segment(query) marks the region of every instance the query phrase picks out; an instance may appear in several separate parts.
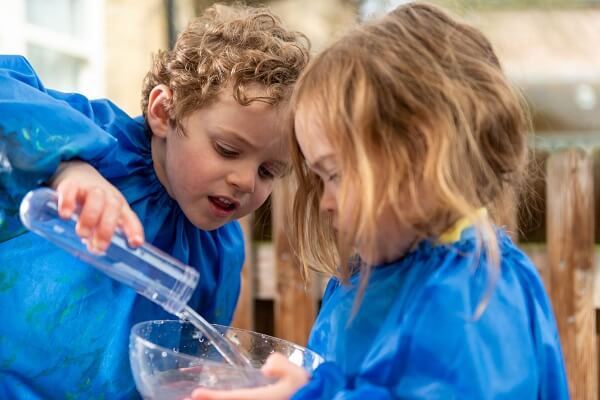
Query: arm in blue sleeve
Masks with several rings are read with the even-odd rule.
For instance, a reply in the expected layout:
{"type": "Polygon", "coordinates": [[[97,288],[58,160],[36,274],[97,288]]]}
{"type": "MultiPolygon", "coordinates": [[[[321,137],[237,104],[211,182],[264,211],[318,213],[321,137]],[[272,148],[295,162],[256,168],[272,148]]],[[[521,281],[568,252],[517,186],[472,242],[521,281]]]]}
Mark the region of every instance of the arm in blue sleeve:
{"type": "Polygon", "coordinates": [[[517,320],[522,313],[507,313],[501,303],[492,301],[480,319],[473,319],[472,315],[480,297],[474,296],[473,307],[468,293],[452,285],[436,284],[424,290],[408,310],[401,307],[394,307],[377,333],[377,338],[366,359],[361,363],[360,370],[355,376],[348,376],[335,364],[324,364],[316,370],[310,382],[295,395],[294,400],[315,399],[378,399],[405,398],[410,399],[517,398],[535,398],[538,390],[538,378],[528,333],[518,327],[517,320]]]}
{"type": "Polygon", "coordinates": [[[318,367],[314,372],[310,381],[293,396],[291,400],[328,400],[332,399],[339,400],[360,400],[364,399],[377,400],[390,400],[393,398],[390,393],[386,388],[374,385],[364,382],[360,386],[356,386],[355,380],[344,375],[343,371],[335,364],[330,362],[326,362],[318,367]]]}
{"type": "Polygon", "coordinates": [[[468,397],[475,393],[481,395],[485,388],[480,385],[481,381],[473,371],[474,363],[473,354],[465,343],[468,335],[461,336],[462,330],[459,326],[469,323],[468,317],[451,311],[442,304],[444,300],[454,302],[434,293],[418,300],[418,311],[404,316],[410,320],[402,322],[402,314],[393,310],[377,334],[378,338],[368,356],[363,362],[357,376],[348,376],[334,363],[325,363],[316,369],[309,383],[298,391],[293,400],[325,399],[394,399],[399,398],[426,399],[485,398],[476,396],[468,397]],[[440,329],[443,325],[445,334],[440,335],[440,329]]]}
{"type": "Polygon", "coordinates": [[[77,158],[92,162],[101,159],[114,150],[116,139],[95,124],[94,120],[81,111],[86,100],[83,96],[72,97],[78,102],[78,106],[52,96],[44,87],[25,58],[17,56],[0,56],[0,240],[10,237],[8,230],[22,229],[15,220],[20,200],[30,190],[51,178],[61,161],[77,158]]]}

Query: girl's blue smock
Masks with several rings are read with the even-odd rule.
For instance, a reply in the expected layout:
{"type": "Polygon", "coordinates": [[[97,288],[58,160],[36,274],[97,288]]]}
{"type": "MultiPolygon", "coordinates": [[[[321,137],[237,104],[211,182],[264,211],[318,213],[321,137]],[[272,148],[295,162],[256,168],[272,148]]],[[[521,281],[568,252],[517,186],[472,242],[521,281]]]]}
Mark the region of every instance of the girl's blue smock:
{"type": "Polygon", "coordinates": [[[18,220],[18,205],[26,192],[48,180],[61,161],[76,158],[90,162],[121,191],[144,225],[146,240],[199,271],[201,279],[190,304],[212,323],[229,324],[238,298],[243,260],[243,236],[236,221],[210,232],[200,230],[191,224],[158,181],[153,168],[149,139],[143,119],[132,119],[108,100],[90,101],[79,94],[67,94],[45,89],[27,61],[23,57],[2,56],[0,63],[0,399],[105,399],[138,398],[131,375],[128,358],[128,339],[131,326],[139,321],[174,318],[150,301],[32,233],[27,233],[18,220]]]}
{"type": "Polygon", "coordinates": [[[477,245],[473,227],[464,231],[460,240],[449,245],[436,245],[426,241],[396,263],[374,267],[366,292],[356,315],[352,319],[352,308],[356,299],[359,275],[352,276],[348,287],[333,278],[326,289],[322,308],[311,333],[309,347],[323,355],[327,362],[318,367],[309,383],[293,396],[293,400],[316,399],[370,399],[568,399],[568,388],[558,334],[550,303],[534,266],[502,230],[498,230],[501,260],[498,278],[490,292],[489,279],[492,267],[482,258],[476,257],[477,245]],[[475,317],[477,308],[488,295],[489,302],[480,318],[475,317]]]}

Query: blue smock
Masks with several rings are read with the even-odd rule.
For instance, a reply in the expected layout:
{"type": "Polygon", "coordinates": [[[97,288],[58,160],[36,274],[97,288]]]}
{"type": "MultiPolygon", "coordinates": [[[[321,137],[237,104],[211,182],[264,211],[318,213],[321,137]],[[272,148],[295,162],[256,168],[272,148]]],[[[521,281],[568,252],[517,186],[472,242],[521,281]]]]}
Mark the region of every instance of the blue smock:
{"type": "Polygon", "coordinates": [[[153,167],[147,127],[142,118],[132,119],[108,100],[89,100],[78,94],[69,94],[45,89],[28,62],[22,57],[0,55],[0,399],[106,399],[139,398],[132,379],[128,358],[128,339],[131,326],[139,321],[174,318],[154,303],[34,234],[26,232],[18,220],[18,205],[26,192],[48,180],[62,161],[76,158],[88,161],[121,191],[144,225],[146,240],[199,271],[201,280],[189,303],[209,321],[222,324],[230,324],[240,289],[240,274],[244,256],[243,237],[238,222],[233,222],[213,231],[203,231],[192,225],[158,180],[153,167]]]}
{"type": "Polygon", "coordinates": [[[500,228],[498,234],[501,257],[499,276],[490,292],[489,279],[492,268],[483,257],[476,257],[477,245],[473,227],[464,230],[458,241],[443,246],[424,241],[399,261],[373,268],[368,287],[357,312],[352,318],[352,308],[356,299],[359,275],[351,276],[350,285],[342,285],[336,278],[330,281],[325,293],[322,308],[309,338],[309,347],[323,355],[327,362],[317,368],[308,384],[295,393],[294,400],[343,399],[565,399],[569,397],[563,358],[555,321],[550,303],[538,274],[528,257],[518,249],[500,228]],[[487,298],[489,302],[480,318],[476,318],[476,309],[487,298]]]}

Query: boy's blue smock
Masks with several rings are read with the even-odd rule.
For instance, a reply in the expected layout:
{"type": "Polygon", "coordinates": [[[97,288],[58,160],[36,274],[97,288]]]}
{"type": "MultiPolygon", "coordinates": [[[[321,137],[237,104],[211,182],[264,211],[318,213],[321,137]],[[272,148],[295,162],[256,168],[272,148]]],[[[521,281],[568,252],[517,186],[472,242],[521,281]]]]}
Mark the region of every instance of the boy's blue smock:
{"type": "Polygon", "coordinates": [[[501,261],[499,276],[490,293],[488,280],[492,266],[475,256],[477,245],[473,228],[468,228],[457,242],[437,246],[426,240],[399,261],[374,268],[366,292],[355,317],[351,317],[359,280],[358,274],[351,278],[351,286],[345,286],[335,279],[331,280],[326,290],[322,308],[311,333],[309,347],[323,355],[328,362],[318,367],[309,383],[293,396],[294,400],[336,399],[564,399],[568,398],[568,388],[558,334],[550,303],[534,266],[502,230],[498,230],[501,261]],[[478,306],[489,294],[489,302],[480,318],[474,318],[478,306]]]}
{"type": "Polygon", "coordinates": [[[61,161],[76,158],[90,162],[121,191],[143,224],[147,241],[200,271],[200,283],[189,303],[212,323],[229,324],[238,298],[243,260],[243,236],[236,221],[213,231],[202,231],[193,226],[158,181],[153,168],[149,139],[143,119],[132,119],[108,100],[90,101],[78,94],[67,94],[45,89],[26,60],[21,57],[4,56],[0,59],[0,399],[105,399],[138,398],[131,375],[128,358],[128,337],[131,326],[139,321],[174,318],[150,301],[32,233],[27,233],[18,221],[18,205],[26,192],[49,179],[61,161]]]}

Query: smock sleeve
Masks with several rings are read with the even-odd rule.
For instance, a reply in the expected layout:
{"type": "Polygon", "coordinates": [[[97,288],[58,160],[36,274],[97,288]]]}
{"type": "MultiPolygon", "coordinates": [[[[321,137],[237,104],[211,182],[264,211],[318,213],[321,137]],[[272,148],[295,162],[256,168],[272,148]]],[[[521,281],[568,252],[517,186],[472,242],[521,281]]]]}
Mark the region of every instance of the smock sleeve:
{"type": "Polygon", "coordinates": [[[82,159],[92,163],[103,158],[112,151],[116,143],[115,138],[98,126],[93,117],[93,106],[85,97],[77,94],[64,94],[46,89],[27,60],[20,56],[0,56],[0,241],[16,234],[15,230],[23,230],[18,221],[18,207],[22,198],[28,191],[50,179],[55,172],[60,162],[73,159],[82,159]]]}
{"type": "Polygon", "coordinates": [[[358,400],[366,399],[375,400],[390,400],[394,398],[388,388],[364,382],[357,387],[356,380],[351,377],[345,375],[341,369],[334,363],[330,362],[326,362],[318,367],[314,372],[309,383],[300,389],[292,398],[292,400],[317,400],[315,399],[358,400]]]}

